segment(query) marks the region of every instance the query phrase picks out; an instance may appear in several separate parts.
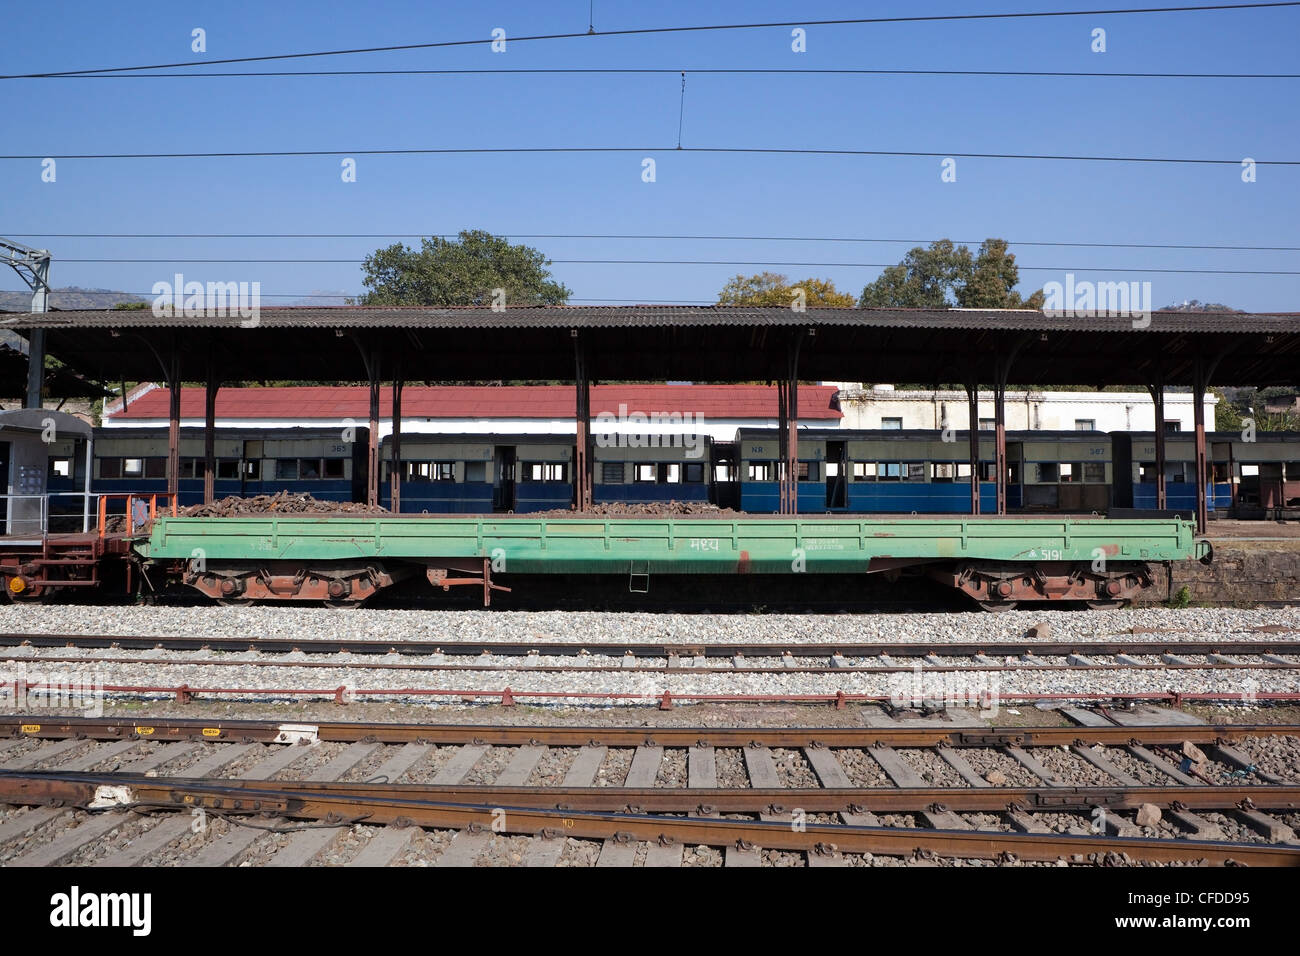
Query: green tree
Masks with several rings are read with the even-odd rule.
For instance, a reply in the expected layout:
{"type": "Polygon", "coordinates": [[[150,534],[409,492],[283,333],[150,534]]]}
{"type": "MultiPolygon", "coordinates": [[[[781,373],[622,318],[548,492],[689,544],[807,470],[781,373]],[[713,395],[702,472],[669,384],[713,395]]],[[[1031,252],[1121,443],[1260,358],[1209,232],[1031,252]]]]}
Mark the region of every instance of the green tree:
{"type": "Polygon", "coordinates": [[[487,306],[493,304],[495,289],[504,289],[507,305],[553,305],[566,303],[572,291],[552,279],[548,267],[552,262],[537,250],[479,230],[462,231],[456,240],[446,240],[439,237],[422,239],[419,251],[399,243],[378,250],[363,261],[363,283],[367,289],[353,304],[372,305],[487,306]]]}
{"type": "Polygon", "coordinates": [[[718,295],[718,304],[727,305],[769,306],[790,307],[796,299],[796,289],[801,289],[805,295],[804,304],[810,307],[840,307],[851,308],[856,304],[852,294],[839,292],[830,279],[808,278],[791,283],[785,275],[767,272],[751,276],[737,275],[727,282],[718,295]]]}
{"type": "Polygon", "coordinates": [[[916,247],[909,251],[900,264],[886,268],[879,278],[865,287],[858,303],[863,307],[942,308],[953,306],[971,308],[1042,308],[1043,296],[1041,289],[1025,300],[1015,290],[1018,280],[1018,268],[1005,240],[990,238],[981,244],[977,255],[973,256],[968,248],[946,239],[934,242],[928,248],[916,247]]]}

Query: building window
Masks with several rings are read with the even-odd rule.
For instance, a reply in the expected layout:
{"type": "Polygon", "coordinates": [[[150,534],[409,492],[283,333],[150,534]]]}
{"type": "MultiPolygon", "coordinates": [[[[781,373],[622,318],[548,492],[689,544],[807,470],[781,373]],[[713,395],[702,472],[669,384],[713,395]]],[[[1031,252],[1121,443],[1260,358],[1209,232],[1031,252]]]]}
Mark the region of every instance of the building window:
{"type": "Polygon", "coordinates": [[[902,430],[902,417],[883,417],[881,427],[884,430],[902,430]]]}
{"type": "Polygon", "coordinates": [[[978,429],[982,431],[991,431],[995,430],[995,419],[991,418],[980,418],[978,421],[978,429]]]}
{"type": "Polygon", "coordinates": [[[1171,421],[1167,420],[1164,423],[1164,430],[1166,434],[1181,432],[1181,422],[1176,420],[1171,421]]]}
{"type": "Polygon", "coordinates": [[[1096,419],[1075,419],[1075,430],[1080,431],[1096,431],[1096,419]]]}
{"type": "Polygon", "coordinates": [[[603,484],[620,484],[624,483],[624,473],[625,475],[624,463],[620,462],[604,462],[601,466],[601,478],[603,484]]]}

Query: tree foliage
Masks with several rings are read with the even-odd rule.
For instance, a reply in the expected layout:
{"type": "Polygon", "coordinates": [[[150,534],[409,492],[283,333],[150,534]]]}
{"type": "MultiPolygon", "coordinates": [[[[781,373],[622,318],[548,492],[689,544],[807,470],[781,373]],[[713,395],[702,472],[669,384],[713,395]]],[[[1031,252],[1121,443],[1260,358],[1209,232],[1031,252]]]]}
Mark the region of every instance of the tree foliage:
{"type": "Polygon", "coordinates": [[[718,304],[727,305],[769,306],[790,307],[796,299],[796,290],[801,289],[805,295],[804,304],[809,307],[839,307],[852,308],[855,304],[854,297],[849,293],[838,292],[830,279],[808,278],[791,283],[785,275],[767,272],[751,276],[737,275],[727,282],[718,296],[718,304]]]}
{"type": "Polygon", "coordinates": [[[363,283],[368,291],[359,296],[355,304],[370,305],[488,306],[493,303],[495,289],[504,289],[506,305],[553,305],[566,303],[572,291],[553,280],[548,267],[552,263],[540,251],[479,230],[462,231],[456,239],[424,238],[418,251],[399,243],[378,250],[363,261],[363,283]]]}
{"type": "Polygon", "coordinates": [[[946,239],[934,242],[928,248],[916,247],[909,251],[901,263],[886,268],[879,278],[864,288],[859,303],[863,307],[943,308],[954,306],[968,308],[1041,308],[1044,298],[1041,289],[1025,300],[1015,290],[1019,277],[1014,255],[1008,251],[1008,243],[1001,239],[991,238],[984,241],[974,256],[965,245],[957,245],[946,239]]]}

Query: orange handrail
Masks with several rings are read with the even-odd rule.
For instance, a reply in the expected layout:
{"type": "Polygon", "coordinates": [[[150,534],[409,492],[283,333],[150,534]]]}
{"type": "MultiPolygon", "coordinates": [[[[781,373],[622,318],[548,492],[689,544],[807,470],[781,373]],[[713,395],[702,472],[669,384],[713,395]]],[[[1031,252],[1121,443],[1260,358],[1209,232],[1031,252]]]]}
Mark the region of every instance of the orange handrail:
{"type": "Polygon", "coordinates": [[[152,523],[157,517],[158,499],[170,500],[171,516],[178,516],[178,495],[173,492],[143,494],[135,493],[105,493],[100,495],[98,511],[98,536],[102,539],[105,535],[108,516],[107,511],[108,499],[125,499],[126,534],[130,535],[136,531],[133,504],[138,499],[143,500],[147,499],[149,503],[148,522],[152,523]]]}

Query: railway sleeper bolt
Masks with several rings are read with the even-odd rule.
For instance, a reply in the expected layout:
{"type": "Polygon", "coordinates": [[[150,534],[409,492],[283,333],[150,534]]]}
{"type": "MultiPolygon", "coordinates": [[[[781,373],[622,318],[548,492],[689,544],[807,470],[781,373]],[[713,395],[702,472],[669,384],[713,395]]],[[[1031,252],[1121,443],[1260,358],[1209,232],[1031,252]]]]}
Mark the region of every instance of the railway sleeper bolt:
{"type": "Polygon", "coordinates": [[[831,857],[837,852],[837,845],[832,843],[823,842],[819,842],[813,846],[813,852],[819,856],[831,857]]]}
{"type": "Polygon", "coordinates": [[[616,831],[612,838],[614,842],[623,845],[631,843],[635,840],[635,835],[628,831],[616,831]]]}

